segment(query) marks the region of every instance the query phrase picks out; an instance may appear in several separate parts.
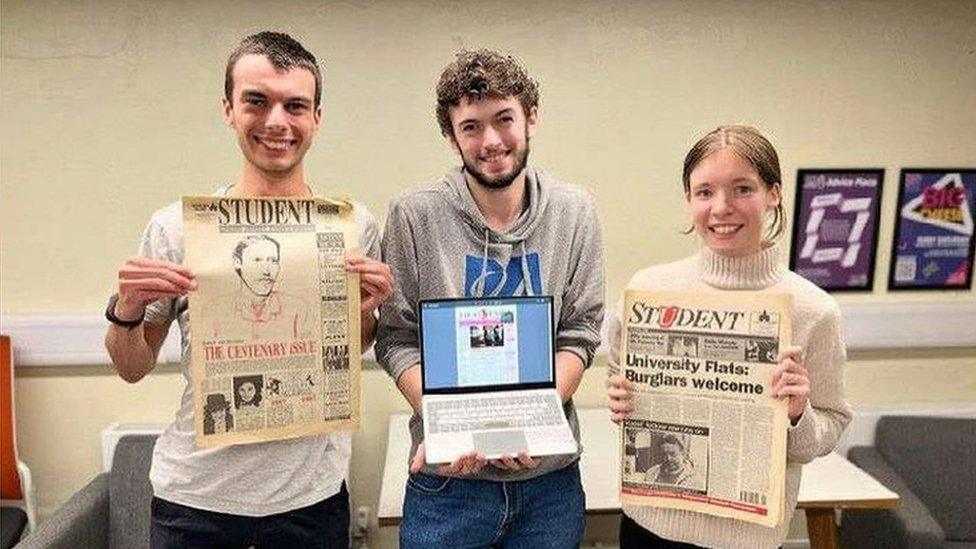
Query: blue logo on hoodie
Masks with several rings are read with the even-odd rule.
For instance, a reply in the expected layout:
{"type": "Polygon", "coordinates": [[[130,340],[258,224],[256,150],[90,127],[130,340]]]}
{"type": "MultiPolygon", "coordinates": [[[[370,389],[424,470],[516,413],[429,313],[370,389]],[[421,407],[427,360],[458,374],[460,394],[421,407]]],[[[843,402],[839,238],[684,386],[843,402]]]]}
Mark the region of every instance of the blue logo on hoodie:
{"type": "MultiPolygon", "coordinates": [[[[465,280],[464,289],[465,297],[508,297],[527,294],[523,287],[524,280],[523,273],[523,256],[511,256],[506,266],[502,266],[499,262],[492,258],[487,259],[487,267],[483,281],[479,281],[482,275],[483,260],[482,256],[466,255],[465,260],[465,280]],[[482,287],[484,289],[473,294],[473,291],[482,287]]],[[[540,260],[538,252],[531,252],[524,255],[524,262],[529,275],[531,287],[531,295],[542,295],[542,289],[540,269],[540,260]]]]}

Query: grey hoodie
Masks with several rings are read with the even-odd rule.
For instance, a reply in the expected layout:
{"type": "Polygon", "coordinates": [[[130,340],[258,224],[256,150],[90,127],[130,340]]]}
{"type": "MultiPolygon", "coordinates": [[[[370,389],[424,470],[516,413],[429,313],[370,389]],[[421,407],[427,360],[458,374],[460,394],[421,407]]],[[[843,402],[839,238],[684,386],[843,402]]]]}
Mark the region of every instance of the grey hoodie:
{"type": "MultiPolygon", "coordinates": [[[[557,351],[574,352],[588,368],[599,343],[604,306],[604,261],[600,227],[592,197],[580,188],[556,182],[546,174],[531,167],[527,169],[527,206],[510,230],[500,233],[490,229],[467,187],[461,168],[457,168],[433,185],[407,193],[391,202],[382,243],[382,255],[392,270],[395,281],[394,295],[382,305],[375,350],[377,358],[394,380],[406,369],[420,362],[417,301],[431,298],[553,295],[557,351]]],[[[531,471],[505,472],[489,466],[471,478],[494,480],[523,480],[568,466],[578,459],[579,454],[543,457],[539,467],[531,471]]],[[[413,456],[424,435],[421,419],[415,414],[410,423],[413,456]]],[[[579,428],[572,399],[563,408],[578,442],[579,428]]]]}

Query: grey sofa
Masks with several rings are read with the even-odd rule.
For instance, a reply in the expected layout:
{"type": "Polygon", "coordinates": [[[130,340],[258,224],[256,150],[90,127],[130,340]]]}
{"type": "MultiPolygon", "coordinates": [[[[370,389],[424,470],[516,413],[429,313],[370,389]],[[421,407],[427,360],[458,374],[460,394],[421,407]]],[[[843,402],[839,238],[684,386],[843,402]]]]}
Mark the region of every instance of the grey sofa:
{"type": "Polygon", "coordinates": [[[152,491],[148,477],[156,435],[124,435],[119,441],[115,449],[111,472],[100,474],[67,501],[57,512],[17,545],[15,549],[42,549],[114,548],[135,549],[149,547],[151,501],[152,491]]]}
{"type": "Polygon", "coordinates": [[[840,528],[842,546],[849,549],[865,547],[927,549],[943,548],[962,549],[976,549],[976,419],[927,417],[881,417],[876,427],[875,447],[851,447],[847,458],[901,496],[901,507],[893,510],[845,510],[842,514],[840,528]]]}

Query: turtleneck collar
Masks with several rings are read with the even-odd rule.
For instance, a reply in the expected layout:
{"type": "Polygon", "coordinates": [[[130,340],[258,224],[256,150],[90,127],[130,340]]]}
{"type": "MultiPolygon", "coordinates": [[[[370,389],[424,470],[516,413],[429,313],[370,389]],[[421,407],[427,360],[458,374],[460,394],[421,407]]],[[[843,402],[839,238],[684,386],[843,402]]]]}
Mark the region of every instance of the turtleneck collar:
{"type": "Polygon", "coordinates": [[[720,289],[731,290],[756,290],[768,287],[780,281],[787,270],[780,260],[781,248],[778,243],[773,243],[755,254],[738,257],[731,257],[718,254],[703,246],[698,253],[700,280],[709,285],[720,289]]]}

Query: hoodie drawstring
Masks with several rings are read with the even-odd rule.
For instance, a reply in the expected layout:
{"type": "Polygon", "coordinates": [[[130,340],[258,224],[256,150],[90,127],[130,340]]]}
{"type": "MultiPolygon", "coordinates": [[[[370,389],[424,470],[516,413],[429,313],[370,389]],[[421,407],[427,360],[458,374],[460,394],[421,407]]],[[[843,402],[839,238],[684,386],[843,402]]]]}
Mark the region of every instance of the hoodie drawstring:
{"type": "Polygon", "coordinates": [[[471,285],[471,293],[472,297],[484,297],[484,291],[486,283],[487,275],[488,247],[489,249],[489,230],[485,227],[484,234],[484,246],[482,260],[482,269],[480,274],[471,285]]]}
{"type": "Polygon", "coordinates": [[[528,267],[527,254],[524,241],[520,241],[521,251],[520,265],[523,278],[522,284],[523,286],[523,295],[530,296],[534,296],[531,281],[530,271],[528,267]]]}
{"type": "MultiPolygon", "coordinates": [[[[485,291],[488,273],[488,268],[490,232],[487,228],[484,231],[484,245],[482,259],[482,267],[480,275],[472,282],[470,293],[472,297],[485,297],[485,291]]],[[[519,260],[521,273],[523,278],[522,283],[522,295],[529,296],[534,296],[531,280],[531,275],[527,260],[527,252],[524,241],[520,241],[521,256],[519,260]]]]}

